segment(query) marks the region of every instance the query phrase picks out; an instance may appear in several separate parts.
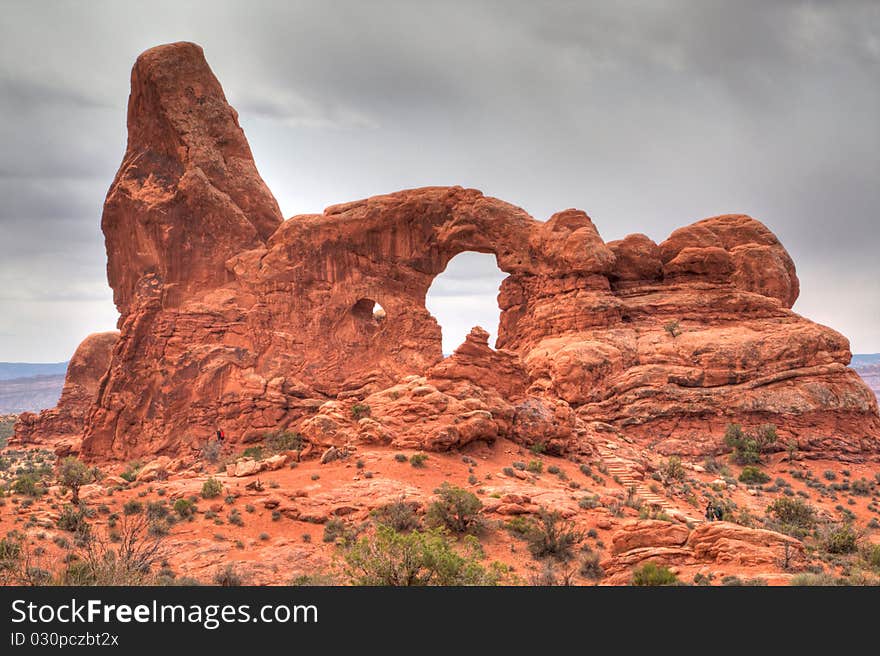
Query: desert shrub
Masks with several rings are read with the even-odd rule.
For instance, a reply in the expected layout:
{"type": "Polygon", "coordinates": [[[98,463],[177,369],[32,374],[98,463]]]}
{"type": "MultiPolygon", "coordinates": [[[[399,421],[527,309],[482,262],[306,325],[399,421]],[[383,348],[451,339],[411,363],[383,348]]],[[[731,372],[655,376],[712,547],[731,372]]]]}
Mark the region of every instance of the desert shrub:
{"type": "Polygon", "coordinates": [[[536,558],[543,558],[547,557],[562,561],[571,560],[573,547],[583,539],[583,534],[576,529],[573,522],[563,519],[559,512],[547,510],[543,508],[538,512],[538,520],[534,525],[527,537],[530,552],[536,558]]]}
{"type": "Polygon", "coordinates": [[[402,463],[407,462],[408,458],[405,454],[395,454],[394,459],[398,462],[402,463]]]}
{"type": "Polygon", "coordinates": [[[409,460],[411,465],[416,468],[420,468],[424,467],[425,463],[428,458],[428,454],[418,453],[412,455],[409,460]]]}
{"type": "Polygon", "coordinates": [[[772,523],[779,531],[799,538],[804,536],[815,528],[816,522],[816,511],[811,505],[799,498],[784,497],[775,500],[767,509],[772,518],[772,523]]]}
{"type": "Polygon", "coordinates": [[[732,457],[735,462],[740,465],[756,464],[760,462],[762,456],[777,440],[776,427],[770,424],[762,425],[753,431],[745,432],[739,424],[729,424],[725,433],[725,444],[732,448],[732,457]]]}
{"type": "Polygon", "coordinates": [[[143,510],[143,503],[135,499],[133,499],[123,504],[123,513],[126,515],[132,515],[141,513],[143,510]]]}
{"type": "Polygon", "coordinates": [[[399,501],[381,506],[373,510],[371,514],[377,524],[388,526],[399,532],[403,532],[416,529],[420,527],[421,522],[412,505],[403,501],[399,501]]]}
{"type": "Polygon", "coordinates": [[[163,519],[169,515],[169,509],[167,505],[164,501],[156,501],[152,502],[148,502],[146,510],[148,519],[155,520],[163,519]]]}
{"type": "Polygon", "coordinates": [[[857,480],[852,481],[850,488],[853,494],[860,496],[870,496],[876,486],[873,482],[868,481],[867,479],[862,478],[857,480]]]}
{"type": "Polygon", "coordinates": [[[133,482],[135,479],[141,467],[140,461],[134,461],[129,463],[125,471],[120,474],[120,477],[124,480],[128,482],[133,482]]]}
{"type": "Polygon", "coordinates": [[[217,464],[220,458],[222,446],[220,442],[215,439],[210,439],[205,445],[202,450],[202,458],[210,464],[217,464]]]}
{"type": "Polygon", "coordinates": [[[17,477],[11,486],[12,491],[19,494],[31,497],[37,497],[45,494],[45,489],[41,483],[39,476],[34,473],[26,473],[17,477]]]}
{"type": "Polygon", "coordinates": [[[592,475],[592,470],[590,466],[586,464],[580,464],[579,469],[584,476],[591,477],[592,475]]]}
{"type": "Polygon", "coordinates": [[[479,563],[478,555],[470,551],[463,555],[457,552],[448,538],[438,529],[405,533],[396,532],[393,528],[379,525],[374,536],[363,538],[352,545],[345,554],[346,573],[354,585],[379,586],[411,586],[496,585],[503,574],[500,567],[485,568],[479,563]]]}
{"type": "Polygon", "coordinates": [[[204,482],[201,492],[201,496],[206,499],[217,498],[223,493],[223,485],[215,478],[211,477],[204,482]]]}
{"type": "Polygon", "coordinates": [[[513,535],[520,538],[527,538],[528,536],[534,528],[534,522],[530,519],[522,515],[517,515],[508,520],[503,527],[513,535]]]}
{"type": "Polygon", "coordinates": [[[762,484],[767,482],[770,480],[770,476],[754,465],[746,465],[737,479],[741,482],[748,484],[762,484]]]}
{"type": "Polygon", "coordinates": [[[57,522],[57,527],[62,530],[74,533],[81,530],[87,530],[88,526],[86,519],[86,514],[82,508],[69,505],[65,505],[59,515],[57,522]]]}
{"type": "Polygon", "coordinates": [[[66,457],[61,462],[58,469],[57,480],[61,486],[71,490],[71,502],[74,506],[79,504],[79,491],[82,486],[87,484],[98,478],[101,473],[95,468],[90,468],[75,457],[66,457]]]}
{"type": "Polygon", "coordinates": [[[590,550],[584,553],[581,557],[579,567],[579,572],[582,577],[592,581],[596,581],[601,580],[604,576],[604,571],[600,564],[600,553],[590,550]]]}
{"type": "Polygon", "coordinates": [[[275,453],[286,451],[301,451],[305,443],[304,437],[298,433],[287,431],[278,431],[267,434],[265,441],[266,448],[275,453]]]}
{"type": "Polygon", "coordinates": [[[578,502],[579,507],[583,509],[593,509],[599,506],[599,495],[587,495],[580,498],[578,502]]]}
{"type": "Polygon", "coordinates": [[[357,529],[350,524],[339,518],[332,518],[324,524],[323,541],[327,543],[340,543],[346,545],[350,544],[357,538],[357,529]]]}
{"type": "Polygon", "coordinates": [[[300,587],[323,587],[340,585],[336,577],[333,573],[318,572],[320,573],[306,574],[299,575],[290,580],[289,585],[300,587]]]}
{"type": "Polygon", "coordinates": [[[213,584],[224,587],[238,587],[244,585],[241,577],[235,570],[234,566],[231,564],[226,564],[225,567],[219,568],[215,573],[213,577],[213,584]]]}
{"type": "Polygon", "coordinates": [[[22,548],[20,542],[10,537],[5,537],[0,540],[0,572],[15,570],[22,557],[22,548]]]}
{"type": "Polygon", "coordinates": [[[519,461],[514,461],[516,462],[511,463],[514,468],[521,471],[525,471],[527,466],[525,462],[519,461]]]}
{"type": "Polygon", "coordinates": [[[352,406],[351,411],[352,418],[357,421],[362,418],[370,416],[371,412],[371,409],[369,405],[360,403],[357,403],[352,406]]]}
{"type": "Polygon", "coordinates": [[[680,322],[677,320],[672,320],[664,324],[663,328],[670,336],[674,338],[681,334],[680,322]]]}
{"type": "Polygon", "coordinates": [[[534,442],[529,448],[532,453],[536,455],[542,454],[546,452],[546,444],[543,442],[534,442]]]}
{"type": "Polygon", "coordinates": [[[663,565],[657,565],[652,562],[647,562],[633,572],[632,586],[666,586],[679,585],[680,582],[676,575],[667,567],[663,565]]]}
{"type": "Polygon", "coordinates": [[[856,552],[858,549],[858,544],[860,537],[851,524],[846,523],[828,528],[822,533],[821,542],[822,547],[826,552],[834,554],[847,554],[856,552]]]}
{"type": "Polygon", "coordinates": [[[880,544],[868,544],[862,548],[860,555],[862,561],[865,565],[867,567],[875,572],[880,573],[880,544]]]}
{"type": "Polygon", "coordinates": [[[462,488],[450,485],[444,482],[441,486],[433,491],[440,497],[429,505],[426,516],[429,525],[444,527],[455,533],[461,534],[476,531],[481,527],[482,523],[481,509],[483,504],[476,495],[462,488]]]}
{"type": "Polygon", "coordinates": [[[559,467],[555,465],[551,465],[547,467],[547,472],[550,474],[556,475],[560,474],[561,471],[559,467]]]}
{"type": "Polygon", "coordinates": [[[790,585],[799,587],[810,586],[836,586],[841,585],[841,581],[828,573],[822,572],[820,573],[801,573],[794,576],[790,579],[790,585]]]}
{"type": "Polygon", "coordinates": [[[660,467],[660,472],[663,479],[667,481],[677,481],[684,480],[686,476],[686,473],[680,458],[676,456],[672,456],[660,467]]]}
{"type": "Polygon", "coordinates": [[[251,446],[244,449],[241,455],[245,458],[251,458],[255,460],[261,460],[264,458],[263,447],[258,445],[256,446],[251,446]]]}
{"type": "Polygon", "coordinates": [[[230,512],[227,517],[228,522],[232,524],[240,527],[244,526],[244,522],[238,509],[233,508],[230,512]]]}
{"type": "Polygon", "coordinates": [[[537,474],[541,473],[543,469],[543,465],[542,461],[538,460],[531,460],[528,464],[526,468],[529,472],[537,474]]]}
{"type": "Polygon", "coordinates": [[[151,523],[144,514],[125,517],[117,529],[103,537],[97,534],[86,536],[78,542],[79,549],[65,571],[61,573],[59,582],[65,585],[127,586],[152,584],[155,578],[151,568],[164,559],[164,535],[149,531],[151,523]]]}
{"type": "Polygon", "coordinates": [[[174,502],[174,511],[182,518],[187,518],[193,515],[195,511],[195,504],[188,499],[180,498],[174,502]]]}
{"type": "Polygon", "coordinates": [[[747,578],[743,579],[735,575],[724,576],[722,580],[722,586],[732,586],[759,587],[767,586],[766,580],[758,577],[752,578],[747,578]]]}

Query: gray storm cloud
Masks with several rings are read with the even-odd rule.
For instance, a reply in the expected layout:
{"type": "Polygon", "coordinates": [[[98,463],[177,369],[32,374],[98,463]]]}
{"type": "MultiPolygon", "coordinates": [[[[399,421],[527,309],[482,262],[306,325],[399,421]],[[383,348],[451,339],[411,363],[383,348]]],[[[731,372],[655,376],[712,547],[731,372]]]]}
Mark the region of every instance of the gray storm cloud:
{"type": "MultiPolygon", "coordinates": [[[[795,309],[848,335],[856,352],[880,352],[880,309],[877,216],[880,196],[880,6],[875,2],[694,2],[442,2],[115,2],[63,3],[4,2],[0,34],[0,210],[0,360],[65,360],[86,333],[115,325],[99,225],[102,201],[124,151],[129,68],[137,54],[158,43],[187,39],[201,43],[249,137],[259,168],[287,215],[319,211],[331,203],[427,184],[462,184],[515,203],[541,220],[566,207],[585,208],[607,240],[642,231],[658,241],[689,221],[726,212],[747,212],[771,226],[795,258],[803,290],[795,309]]],[[[482,259],[468,259],[434,284],[429,302],[445,328],[444,350],[472,325],[498,319],[494,296],[500,275],[482,259]]]]}

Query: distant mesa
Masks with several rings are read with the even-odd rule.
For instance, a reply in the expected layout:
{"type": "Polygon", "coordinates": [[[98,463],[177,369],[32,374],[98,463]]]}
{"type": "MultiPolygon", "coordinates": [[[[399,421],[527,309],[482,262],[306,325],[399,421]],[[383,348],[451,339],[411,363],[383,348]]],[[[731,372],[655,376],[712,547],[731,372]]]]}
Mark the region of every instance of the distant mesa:
{"type": "Polygon", "coordinates": [[[133,66],[128,113],[128,146],[105,203],[102,222],[108,260],[108,278],[119,313],[119,333],[90,337],[72,359],[59,408],[22,418],[15,433],[18,442],[59,439],[91,458],[129,459],[150,454],[185,454],[222,428],[233,443],[280,429],[299,431],[316,448],[368,442],[443,450],[504,437],[525,445],[541,442],[557,453],[587,453],[604,433],[618,432],[661,453],[708,454],[720,452],[725,425],[775,423],[781,438],[811,456],[859,459],[879,451],[880,427],[876,397],[849,365],[848,339],[791,311],[800,288],[792,258],[765,224],[742,214],[715,216],[678,229],[659,245],[642,234],[606,243],[585,211],[566,209],[541,222],[514,205],[459,186],[412,189],[328,207],[323,213],[282,218],[275,199],[259,175],[237,116],[197,44],[175,43],[145,51],[133,66]],[[452,356],[442,356],[440,327],[425,307],[425,293],[453,256],[465,251],[493,254],[506,277],[501,286],[497,351],[487,347],[485,331],[476,328],[452,356]]]}

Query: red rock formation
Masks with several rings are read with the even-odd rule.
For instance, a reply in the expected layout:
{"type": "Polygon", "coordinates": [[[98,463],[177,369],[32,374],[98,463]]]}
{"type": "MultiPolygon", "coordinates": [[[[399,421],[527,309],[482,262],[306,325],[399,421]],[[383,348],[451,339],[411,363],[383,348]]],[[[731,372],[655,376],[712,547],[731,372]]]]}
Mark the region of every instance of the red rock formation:
{"type": "Polygon", "coordinates": [[[691,530],[684,525],[652,520],[636,520],[625,525],[612,536],[612,555],[601,564],[608,576],[603,582],[613,585],[628,583],[632,577],[632,570],[646,562],[675,566],[716,565],[732,565],[738,567],[763,567],[771,570],[786,563],[788,568],[796,570],[806,563],[804,544],[794,538],[768,530],[754,529],[728,522],[704,523],[691,530]]]}
{"type": "Polygon", "coordinates": [[[276,203],[260,179],[235,115],[197,45],[173,44],[145,52],[134,66],[129,113],[129,147],[106,202],[103,224],[108,254],[108,277],[121,313],[119,342],[89,418],[82,448],[91,456],[126,458],[196,445],[222,426],[232,441],[258,439],[267,431],[290,427],[321,446],[367,441],[445,450],[506,435],[523,444],[543,443],[557,451],[589,451],[593,430],[618,430],[663,452],[708,453],[718,449],[726,423],[776,423],[781,436],[814,453],[858,457],[878,450],[880,430],[876,399],[847,366],[850,356],[847,339],[790,311],[799,289],[792,260],[772,233],[758,221],[742,215],[715,216],[678,230],[659,246],[641,234],[606,244],[585,212],[570,208],[540,223],[518,207],[461,187],[427,187],[332,206],[319,215],[296,216],[281,223],[276,203]],[[476,330],[451,358],[442,359],[440,327],[424,306],[428,287],[453,257],[464,250],[495,254],[499,268],[510,275],[501,283],[498,352],[489,349],[484,333],[476,330]],[[377,302],[386,314],[373,314],[377,302]]]}
{"type": "Polygon", "coordinates": [[[118,341],[119,333],[113,331],[89,335],[79,346],[68,364],[64,387],[56,407],[38,413],[22,413],[15,426],[15,433],[10,441],[10,445],[41,444],[52,443],[61,438],[73,438],[74,441],[82,435],[89,410],[95,401],[100,384],[108,369],[114,347],[118,341]]]}

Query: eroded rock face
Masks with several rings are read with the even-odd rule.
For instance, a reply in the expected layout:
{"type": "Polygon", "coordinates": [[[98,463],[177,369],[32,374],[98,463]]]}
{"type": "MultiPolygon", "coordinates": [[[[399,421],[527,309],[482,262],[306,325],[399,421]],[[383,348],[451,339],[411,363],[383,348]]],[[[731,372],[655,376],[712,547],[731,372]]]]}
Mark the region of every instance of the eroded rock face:
{"type": "Polygon", "coordinates": [[[612,538],[612,554],[601,564],[609,577],[604,581],[611,584],[626,584],[631,578],[633,569],[647,562],[671,566],[720,565],[733,565],[737,567],[763,567],[769,569],[783,566],[796,570],[806,564],[805,549],[802,542],[786,535],[763,529],[754,529],[728,522],[703,523],[692,530],[683,525],[651,520],[635,520],[623,526],[612,538]]]}
{"type": "Polygon", "coordinates": [[[79,438],[84,430],[88,413],[97,396],[99,386],[109,367],[113,350],[119,338],[118,331],[90,334],[79,346],[68,364],[65,381],[57,407],[38,413],[22,413],[15,426],[15,434],[9,443],[15,445],[52,443],[60,438],[79,438]]]}
{"type": "Polygon", "coordinates": [[[773,234],[758,221],[743,215],[716,216],[677,230],[661,245],[640,234],[606,244],[585,212],[570,208],[541,223],[518,207],[459,186],[413,189],[329,207],[320,215],[297,216],[282,222],[274,199],[258,175],[237,118],[197,46],[183,43],[158,47],[141,55],[132,71],[128,149],[105,206],[103,224],[108,255],[108,278],[121,313],[119,342],[89,415],[82,449],[90,456],[128,458],[197,446],[222,427],[231,442],[252,440],[275,429],[297,430],[322,448],[361,441],[450,450],[503,435],[528,446],[540,442],[558,452],[588,452],[592,425],[610,426],[667,454],[716,452],[727,423],[775,423],[781,436],[814,453],[858,457],[878,450],[880,428],[875,397],[848,367],[850,355],[847,339],[790,311],[799,291],[793,262],[773,234]],[[485,331],[475,330],[453,356],[442,359],[440,326],[425,308],[425,293],[453,256],[466,250],[492,254],[507,275],[497,296],[501,312],[497,351],[487,346],[485,331]]]}

